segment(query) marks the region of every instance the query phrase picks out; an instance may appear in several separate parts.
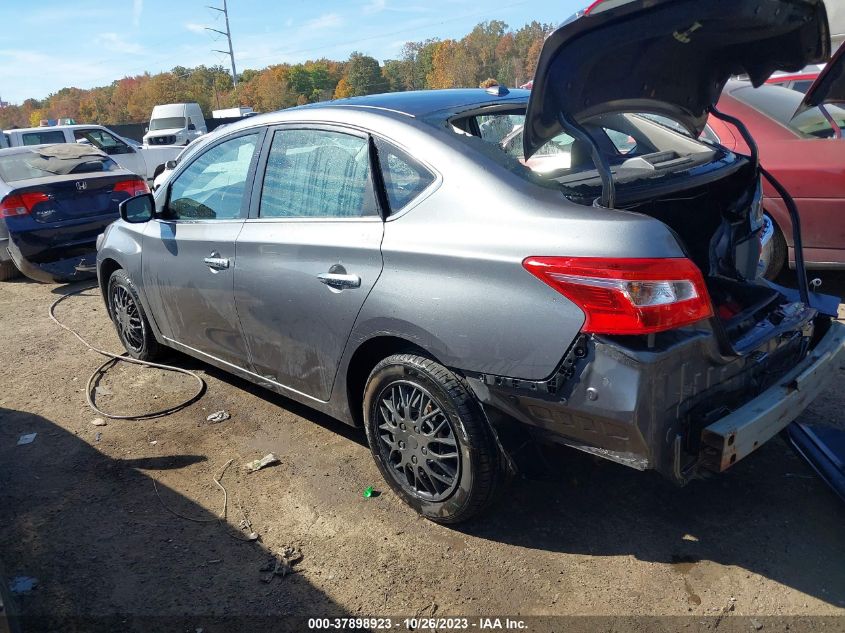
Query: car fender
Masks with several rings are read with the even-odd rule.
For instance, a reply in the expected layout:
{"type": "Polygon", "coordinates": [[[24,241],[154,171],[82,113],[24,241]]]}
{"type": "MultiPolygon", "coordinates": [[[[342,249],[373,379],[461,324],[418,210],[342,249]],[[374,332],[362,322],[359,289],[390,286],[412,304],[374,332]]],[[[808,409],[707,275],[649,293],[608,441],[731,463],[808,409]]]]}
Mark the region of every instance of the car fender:
{"type": "Polygon", "coordinates": [[[104,300],[108,306],[107,291],[108,278],[113,270],[106,262],[114,262],[128,274],[138,293],[144,312],[157,340],[162,341],[161,333],[147,298],[142,275],[142,244],[144,232],[147,230],[148,224],[130,224],[120,219],[108,226],[97,254],[97,273],[99,284],[104,300]]]}

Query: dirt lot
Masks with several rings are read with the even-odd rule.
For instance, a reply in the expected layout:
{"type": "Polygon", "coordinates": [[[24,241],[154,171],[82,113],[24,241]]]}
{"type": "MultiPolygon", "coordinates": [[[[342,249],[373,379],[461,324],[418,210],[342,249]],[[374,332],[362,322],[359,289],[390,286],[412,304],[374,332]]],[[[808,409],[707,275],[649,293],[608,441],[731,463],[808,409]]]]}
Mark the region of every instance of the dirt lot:
{"type": "MultiPolygon", "coordinates": [[[[7,576],[28,575],[38,578],[38,587],[16,599],[32,630],[257,631],[259,622],[281,623],[283,615],[467,615],[685,616],[684,624],[708,620],[711,629],[744,615],[764,620],[744,621],[740,631],[773,622],[765,616],[839,616],[821,621],[834,630],[845,624],[845,507],[778,438],[724,475],[677,489],[650,473],[640,473],[561,448],[552,453],[554,467],[546,478],[515,481],[497,506],[482,520],[456,530],[421,520],[383,485],[361,433],[186,357],[174,354],[173,362],[201,373],[209,386],[203,398],[173,416],[140,422],[109,420],[106,426],[96,427],[83,395],[88,375],[102,360],[48,320],[47,307],[68,288],[20,281],[0,285],[0,557],[7,576]],[[263,582],[262,564],[286,546],[297,546],[304,556],[294,575],[263,582]],[[242,464],[273,451],[282,464],[246,475],[242,464]],[[217,523],[224,495],[214,482],[229,459],[234,461],[221,480],[228,493],[228,524],[217,523]],[[239,543],[241,511],[261,537],[260,543],[239,543]],[[209,412],[228,410],[232,418],[215,426],[204,423],[209,412]],[[20,434],[38,433],[32,444],[16,446],[20,434]],[[361,496],[368,484],[383,492],[372,499],[361,496]]],[[[188,379],[169,373],[120,366],[105,378],[98,402],[112,410],[136,412],[162,406],[191,393],[188,379]]],[[[97,345],[121,352],[99,296],[93,290],[62,303],[57,315],[97,345]]],[[[843,381],[840,376],[806,416],[845,426],[843,381]]],[[[845,275],[825,275],[825,291],[845,292],[845,275]]]]}

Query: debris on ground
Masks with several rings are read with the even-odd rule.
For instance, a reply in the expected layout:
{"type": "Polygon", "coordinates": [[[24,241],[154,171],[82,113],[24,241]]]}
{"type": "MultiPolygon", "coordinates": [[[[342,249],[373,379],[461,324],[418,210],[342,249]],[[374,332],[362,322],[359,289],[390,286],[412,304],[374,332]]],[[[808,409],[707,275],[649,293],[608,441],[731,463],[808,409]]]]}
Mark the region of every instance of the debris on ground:
{"type": "Polygon", "coordinates": [[[279,459],[273,452],[264,457],[245,464],[245,468],[250,472],[255,472],[268,466],[280,463],[279,459]]]}
{"type": "Polygon", "coordinates": [[[107,422],[102,418],[96,418],[91,421],[92,425],[100,427],[108,425],[107,424],[107,422]]]}
{"type": "Polygon", "coordinates": [[[362,494],[363,498],[375,498],[380,496],[381,492],[377,490],[372,486],[367,486],[364,490],[362,494]]]}
{"type": "Polygon", "coordinates": [[[754,629],[758,631],[762,629],[763,628],[763,624],[756,619],[752,618],[750,622],[754,629]]]}
{"type": "Polygon", "coordinates": [[[152,446],[156,446],[158,442],[157,440],[153,440],[148,443],[152,446]]]}
{"type": "Polygon", "coordinates": [[[213,424],[219,423],[224,421],[230,419],[230,415],[226,410],[221,410],[216,412],[209,415],[206,419],[208,423],[213,424]]]}
{"type": "Polygon", "coordinates": [[[37,435],[37,432],[30,433],[21,435],[17,443],[18,446],[23,445],[29,444],[33,442],[37,435]]]}
{"type": "Polygon", "coordinates": [[[9,588],[12,593],[18,595],[28,593],[38,585],[38,582],[36,578],[27,576],[17,576],[12,578],[9,584],[9,588]]]}
{"type": "Polygon", "coordinates": [[[260,579],[265,583],[270,583],[276,575],[283,578],[295,571],[293,567],[303,559],[302,553],[295,547],[286,546],[280,554],[274,555],[258,570],[266,574],[260,579]]]}

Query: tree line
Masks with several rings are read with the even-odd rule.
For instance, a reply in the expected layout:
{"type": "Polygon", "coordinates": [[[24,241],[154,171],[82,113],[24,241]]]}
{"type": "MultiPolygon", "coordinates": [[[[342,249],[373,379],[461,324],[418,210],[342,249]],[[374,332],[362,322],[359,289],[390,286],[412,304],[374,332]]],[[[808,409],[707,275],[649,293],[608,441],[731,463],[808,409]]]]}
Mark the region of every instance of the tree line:
{"type": "Polygon", "coordinates": [[[21,104],[0,108],[0,129],[38,125],[42,119],[71,118],[78,122],[106,124],[137,123],[148,121],[153,105],[177,102],[198,102],[208,117],[213,109],[248,105],[260,113],[318,101],[383,92],[436,88],[475,87],[491,79],[508,86],[518,86],[532,78],[544,39],[554,27],[536,21],[512,31],[502,20],[481,22],[461,39],[432,39],[404,44],[398,59],[386,59],[383,64],[371,56],[354,51],[346,61],[320,59],[297,64],[275,64],[259,70],[247,69],[240,74],[237,87],[233,86],[231,75],[223,66],[176,67],[166,72],[125,77],[105,86],[88,89],[64,88],[42,100],[29,98],[21,104]]]}

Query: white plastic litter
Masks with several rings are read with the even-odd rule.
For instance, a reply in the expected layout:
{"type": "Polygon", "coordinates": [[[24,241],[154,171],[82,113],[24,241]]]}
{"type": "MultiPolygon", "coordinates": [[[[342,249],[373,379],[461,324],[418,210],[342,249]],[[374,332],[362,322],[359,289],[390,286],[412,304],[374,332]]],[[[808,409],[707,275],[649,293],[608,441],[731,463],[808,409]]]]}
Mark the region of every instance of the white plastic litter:
{"type": "Polygon", "coordinates": [[[280,463],[279,459],[273,452],[264,457],[253,461],[246,464],[245,467],[249,472],[255,472],[268,466],[280,463]]]}

